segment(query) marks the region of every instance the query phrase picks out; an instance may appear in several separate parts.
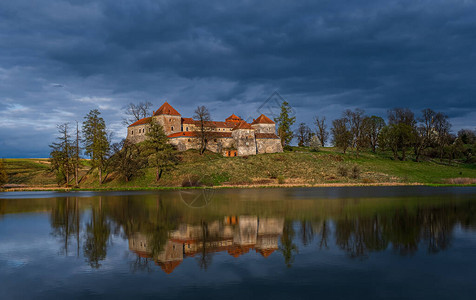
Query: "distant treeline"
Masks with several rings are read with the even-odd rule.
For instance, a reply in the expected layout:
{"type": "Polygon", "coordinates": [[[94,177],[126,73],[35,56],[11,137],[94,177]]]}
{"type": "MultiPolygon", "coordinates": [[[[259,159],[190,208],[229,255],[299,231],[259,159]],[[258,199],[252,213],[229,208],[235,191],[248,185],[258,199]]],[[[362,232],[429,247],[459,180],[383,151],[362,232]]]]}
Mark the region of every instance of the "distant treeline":
{"type": "MultiPolygon", "coordinates": [[[[471,163],[475,162],[473,154],[476,150],[476,131],[469,129],[462,129],[456,134],[451,133],[451,124],[445,114],[441,112],[436,112],[431,109],[424,109],[418,117],[408,108],[395,108],[388,111],[387,119],[388,123],[380,116],[366,115],[363,109],[348,110],[344,111],[341,118],[332,121],[329,130],[325,117],[316,116],[314,120],[314,130],[304,123],[300,123],[297,130],[293,132],[288,128],[287,132],[288,138],[283,145],[286,149],[290,149],[290,136],[297,139],[299,147],[310,147],[315,150],[330,143],[334,146],[340,148],[345,154],[350,148],[357,156],[362,150],[379,151],[390,151],[394,159],[406,160],[410,152],[414,161],[420,161],[423,157],[453,160],[458,159],[471,163]]],[[[278,126],[278,133],[293,124],[295,120],[289,118],[283,123],[282,118],[277,120],[278,126]]],[[[288,104],[284,103],[282,109],[289,110],[288,104]]]]}

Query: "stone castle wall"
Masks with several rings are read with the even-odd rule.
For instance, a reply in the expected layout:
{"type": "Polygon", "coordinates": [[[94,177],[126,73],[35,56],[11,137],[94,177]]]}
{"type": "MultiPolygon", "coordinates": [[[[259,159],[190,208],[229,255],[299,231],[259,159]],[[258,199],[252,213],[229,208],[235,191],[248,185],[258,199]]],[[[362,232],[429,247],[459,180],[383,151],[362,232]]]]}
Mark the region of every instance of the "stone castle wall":
{"type": "Polygon", "coordinates": [[[261,138],[257,138],[256,140],[257,150],[257,154],[272,153],[283,152],[283,150],[280,139],[261,138]]]}

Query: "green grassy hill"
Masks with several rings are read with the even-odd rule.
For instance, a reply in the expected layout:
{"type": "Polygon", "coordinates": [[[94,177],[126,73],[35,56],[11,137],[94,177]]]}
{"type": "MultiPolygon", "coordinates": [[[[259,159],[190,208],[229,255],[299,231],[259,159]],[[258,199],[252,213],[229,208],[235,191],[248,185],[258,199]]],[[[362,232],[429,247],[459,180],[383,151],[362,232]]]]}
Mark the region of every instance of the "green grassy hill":
{"type": "MultiPolygon", "coordinates": [[[[273,185],[304,185],[349,183],[354,184],[361,183],[365,184],[378,183],[407,183],[440,184],[448,183],[448,179],[461,178],[476,178],[476,165],[444,161],[432,160],[421,162],[392,160],[389,154],[365,152],[357,156],[351,153],[345,155],[333,148],[324,148],[318,152],[311,152],[305,148],[295,148],[289,152],[243,157],[226,157],[210,152],[200,155],[195,151],[180,152],[180,162],[174,169],[165,173],[159,182],[155,182],[154,169],[145,169],[143,173],[129,182],[124,182],[116,178],[115,174],[109,174],[104,184],[98,185],[95,171],[88,173],[87,161],[80,173],[82,178],[80,186],[84,188],[130,188],[153,187],[181,187],[185,182],[198,181],[205,185],[221,186],[256,185],[260,186],[273,185]]],[[[32,186],[55,187],[56,183],[55,175],[49,171],[49,162],[45,159],[6,159],[6,165],[9,176],[9,184],[18,184],[32,186]]]]}

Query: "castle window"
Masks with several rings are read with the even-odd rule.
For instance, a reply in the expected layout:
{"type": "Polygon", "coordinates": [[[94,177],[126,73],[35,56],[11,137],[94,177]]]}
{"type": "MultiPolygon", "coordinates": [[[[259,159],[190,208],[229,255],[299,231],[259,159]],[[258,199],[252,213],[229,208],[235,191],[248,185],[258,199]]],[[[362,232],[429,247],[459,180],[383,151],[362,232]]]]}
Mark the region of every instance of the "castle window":
{"type": "Polygon", "coordinates": [[[189,129],[190,128],[186,127],[186,131],[189,131],[189,129]]]}
{"type": "Polygon", "coordinates": [[[172,131],[174,131],[174,127],[172,125],[171,130],[172,131]]]}
{"type": "Polygon", "coordinates": [[[131,135],[135,134],[134,133],[133,129],[131,132],[131,135]]]}

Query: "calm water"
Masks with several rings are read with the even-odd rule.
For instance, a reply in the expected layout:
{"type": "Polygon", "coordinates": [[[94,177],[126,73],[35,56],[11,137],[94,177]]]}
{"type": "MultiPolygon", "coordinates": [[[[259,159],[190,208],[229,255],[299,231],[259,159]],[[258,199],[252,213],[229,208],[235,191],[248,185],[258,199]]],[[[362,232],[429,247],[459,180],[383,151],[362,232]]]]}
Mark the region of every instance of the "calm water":
{"type": "Polygon", "coordinates": [[[257,297],[266,299],[313,298],[402,298],[435,299],[474,299],[476,292],[476,188],[391,187],[380,188],[275,189],[168,192],[55,193],[51,192],[0,193],[0,299],[36,298],[129,298],[134,297],[175,298],[179,297],[237,299],[257,297]]]}

